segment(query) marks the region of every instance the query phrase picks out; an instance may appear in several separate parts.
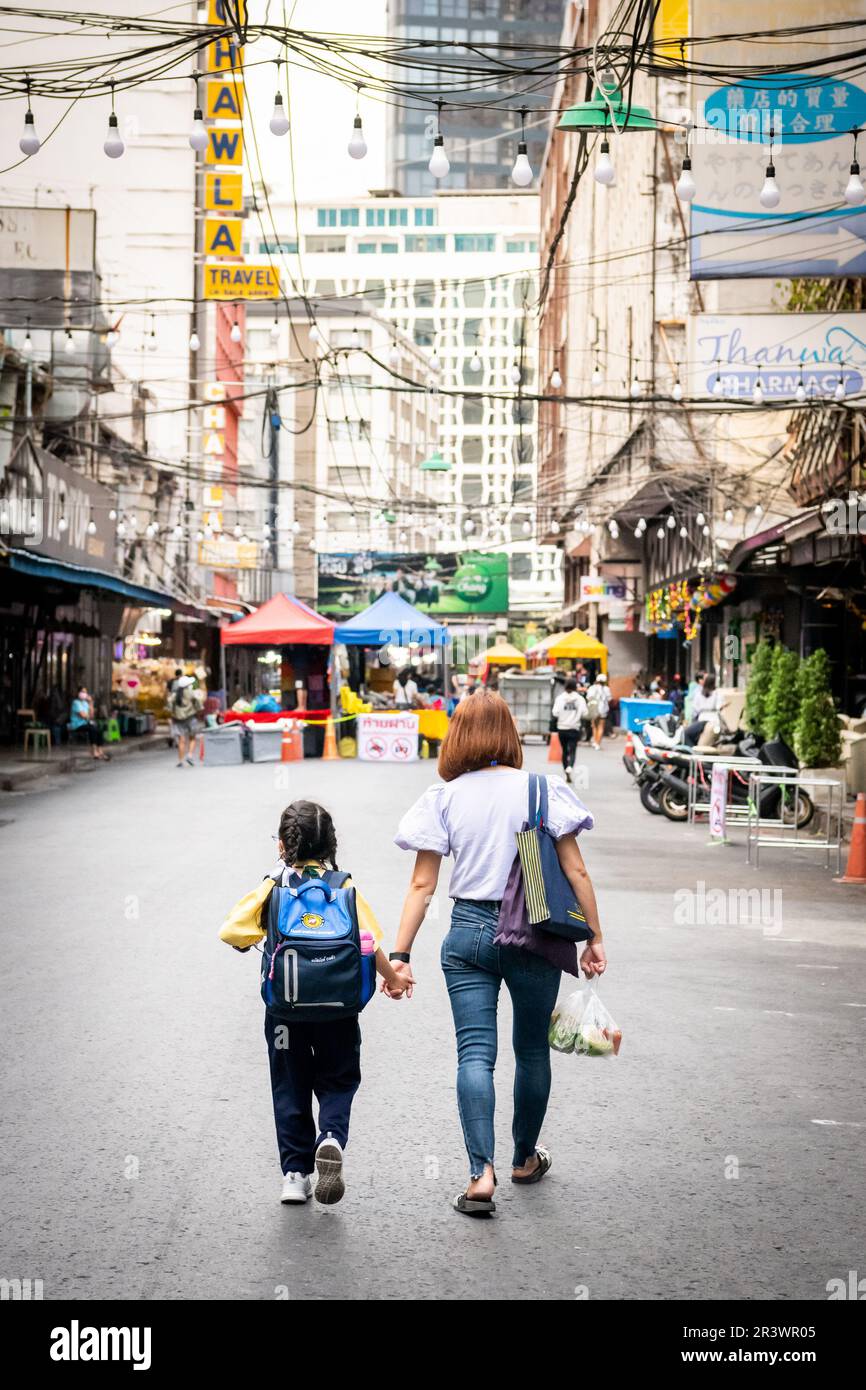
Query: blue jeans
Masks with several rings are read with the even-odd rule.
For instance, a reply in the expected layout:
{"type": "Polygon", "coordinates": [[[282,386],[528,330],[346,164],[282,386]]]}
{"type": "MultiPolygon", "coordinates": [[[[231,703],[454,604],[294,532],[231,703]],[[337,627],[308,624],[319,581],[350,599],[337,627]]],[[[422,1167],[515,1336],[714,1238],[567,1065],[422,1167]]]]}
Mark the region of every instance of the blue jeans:
{"type": "Polygon", "coordinates": [[[473,1179],[482,1175],[485,1165],[494,1162],[494,1070],[497,1054],[497,1007],[500,984],[504,980],[513,1004],[513,1047],[515,1056],[514,1109],[512,1132],[514,1145],[513,1166],[522,1166],[534,1153],[548,1103],[551,1079],[548,1033],[550,1015],[556,1001],[561,972],[545,960],[517,947],[500,947],[494,944],[499,904],[458,899],[454,902],[450,930],[442,943],[441,962],[453,1012],[458,1052],[457,1095],[460,1118],[473,1179]]]}

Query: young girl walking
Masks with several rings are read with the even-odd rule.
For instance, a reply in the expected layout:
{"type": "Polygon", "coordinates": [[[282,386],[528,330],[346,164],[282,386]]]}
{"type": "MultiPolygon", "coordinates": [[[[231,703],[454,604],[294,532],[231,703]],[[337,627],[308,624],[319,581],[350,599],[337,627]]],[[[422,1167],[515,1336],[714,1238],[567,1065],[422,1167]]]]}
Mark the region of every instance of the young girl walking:
{"type": "Polygon", "coordinates": [[[295,801],[282,812],[277,838],[282,867],[234,906],[220,932],[220,938],[242,952],[264,939],[262,982],[275,1122],[283,1177],[281,1199],[285,1203],[305,1203],[312,1194],[312,1174],[317,1173],[316,1200],[327,1205],[338,1202],[344,1194],[343,1153],[347,1143],[351,1105],[361,1080],[359,1012],[375,985],[371,961],[357,980],[351,973],[374,955],[376,973],[382,976],[390,996],[397,997],[407,988],[380,947],[382,932],[368,903],[336,867],[337,843],[332,818],[323,807],[308,801],[295,801]],[[318,1100],[318,1128],[313,1119],[313,1094],[318,1100]],[[298,935],[289,935],[293,922],[298,935]]]}

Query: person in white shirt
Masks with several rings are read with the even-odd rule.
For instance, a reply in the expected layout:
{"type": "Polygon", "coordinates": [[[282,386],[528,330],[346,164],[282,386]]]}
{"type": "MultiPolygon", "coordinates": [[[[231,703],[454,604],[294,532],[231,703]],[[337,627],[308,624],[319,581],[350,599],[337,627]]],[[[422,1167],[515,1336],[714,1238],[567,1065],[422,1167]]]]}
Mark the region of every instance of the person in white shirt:
{"type": "Polygon", "coordinates": [[[607,685],[607,676],[603,673],[599,673],[587,692],[587,700],[589,717],[592,723],[592,747],[598,750],[601,746],[605,725],[610,708],[611,700],[610,691],[607,685]]]}
{"type": "Polygon", "coordinates": [[[721,698],[716,686],[715,675],[709,674],[704,678],[703,682],[694,693],[691,704],[691,721],[684,730],[684,741],[690,748],[697,744],[705,728],[706,724],[716,717],[721,707],[721,698]]]}
{"type": "Polygon", "coordinates": [[[400,671],[392,686],[395,707],[399,709],[412,709],[418,704],[418,686],[412,678],[411,667],[400,671]]]}
{"type": "Polygon", "coordinates": [[[548,1029],[562,970],[591,977],[605,972],[606,960],[595,894],[575,837],[593,826],[593,816],[562,780],[548,776],[547,830],[555,840],[560,864],[594,934],[578,959],[576,945],[539,937],[532,946],[496,944],[499,910],[516,857],[516,834],[527,823],[529,784],[519,734],[507,704],[498,694],[481,688],[457,706],[439,755],[440,782],[430,787],[401,819],[395,841],[399,847],[415,851],[416,857],[391,960],[411,996],[414,979],[410,963],[411,948],[436,891],[442,856],[454,857],[448,893],[454,901],[450,927],[440,957],[454,1017],[458,1058],[457,1092],[458,1108],[470,1165],[470,1182],[452,1203],[459,1213],[482,1217],[494,1212],[494,1069],[497,1052],[497,1002],[503,980],[512,999],[515,1064],[512,1181],[518,1184],[537,1183],[548,1173],[550,1153],[537,1143],[546,1111],[551,1081],[548,1029]]]}
{"type": "Polygon", "coordinates": [[[570,677],[565,684],[564,690],[553,703],[552,714],[560,740],[562,764],[566,781],[571,782],[571,770],[575,763],[576,749],[583,721],[587,718],[587,703],[577,688],[577,681],[570,677]]]}

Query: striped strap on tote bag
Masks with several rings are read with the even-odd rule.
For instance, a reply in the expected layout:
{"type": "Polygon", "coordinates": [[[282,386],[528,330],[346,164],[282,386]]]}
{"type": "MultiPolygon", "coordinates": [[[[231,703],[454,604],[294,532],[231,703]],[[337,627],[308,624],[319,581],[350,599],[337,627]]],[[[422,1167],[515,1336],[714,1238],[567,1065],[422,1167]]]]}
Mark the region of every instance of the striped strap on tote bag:
{"type": "Polygon", "coordinates": [[[549,920],[550,912],[542,869],[540,831],[546,816],[547,787],[536,774],[529,774],[528,828],[517,833],[517,847],[521,865],[527,914],[530,923],[536,925],[549,920]]]}

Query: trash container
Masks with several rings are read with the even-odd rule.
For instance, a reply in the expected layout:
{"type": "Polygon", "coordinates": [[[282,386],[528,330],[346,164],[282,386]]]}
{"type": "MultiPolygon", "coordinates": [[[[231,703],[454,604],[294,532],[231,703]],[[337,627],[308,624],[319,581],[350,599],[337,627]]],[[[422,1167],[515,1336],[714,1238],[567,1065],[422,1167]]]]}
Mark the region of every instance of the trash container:
{"type": "Polygon", "coordinates": [[[302,737],[304,758],[321,758],[324,750],[324,744],[325,728],[323,724],[316,724],[304,723],[302,737]]]}
{"type": "Polygon", "coordinates": [[[280,761],[283,732],[283,726],[279,723],[260,724],[250,721],[246,726],[249,739],[249,752],[250,760],[255,763],[280,761]]]}
{"type": "Polygon", "coordinates": [[[246,732],[241,721],[236,721],[225,725],[204,729],[201,734],[203,749],[203,760],[205,764],[212,766],[240,765],[244,760],[246,739],[246,732]]]}
{"type": "Polygon", "coordinates": [[[619,699],[620,727],[633,732],[639,732],[646,720],[662,715],[673,713],[674,706],[670,701],[642,699],[629,697],[619,699]]]}

